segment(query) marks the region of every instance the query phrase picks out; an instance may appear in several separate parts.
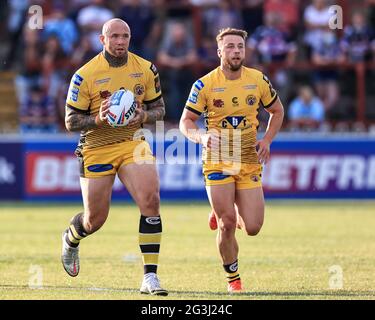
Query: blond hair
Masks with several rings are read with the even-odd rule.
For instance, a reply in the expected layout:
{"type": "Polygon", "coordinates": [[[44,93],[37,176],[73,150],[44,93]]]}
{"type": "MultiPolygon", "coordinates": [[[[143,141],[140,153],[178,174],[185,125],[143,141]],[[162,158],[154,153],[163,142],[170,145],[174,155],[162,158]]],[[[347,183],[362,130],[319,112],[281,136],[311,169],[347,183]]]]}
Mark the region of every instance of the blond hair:
{"type": "Polygon", "coordinates": [[[232,28],[227,27],[229,28],[226,28],[219,30],[219,32],[216,38],[217,43],[222,40],[223,40],[224,36],[229,35],[236,35],[242,37],[245,42],[248,34],[245,30],[238,29],[232,28]]]}

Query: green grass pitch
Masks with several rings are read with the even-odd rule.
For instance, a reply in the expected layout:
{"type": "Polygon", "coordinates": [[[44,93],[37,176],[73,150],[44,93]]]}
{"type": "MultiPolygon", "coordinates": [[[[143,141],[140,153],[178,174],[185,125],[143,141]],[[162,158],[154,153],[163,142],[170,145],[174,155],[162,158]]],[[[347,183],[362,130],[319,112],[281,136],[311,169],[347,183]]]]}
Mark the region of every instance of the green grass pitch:
{"type": "MultiPolygon", "coordinates": [[[[247,290],[244,294],[233,296],[227,295],[225,277],[215,243],[216,233],[208,229],[207,218],[209,207],[207,203],[190,203],[162,204],[163,234],[159,266],[159,273],[162,285],[171,291],[167,299],[322,299],[375,299],[375,202],[331,202],[305,201],[289,202],[267,201],[265,222],[261,232],[255,237],[246,236],[242,231],[237,231],[237,238],[240,246],[239,263],[241,277],[247,290]]],[[[60,262],[61,234],[72,216],[81,210],[80,204],[69,204],[47,205],[0,203],[0,299],[166,299],[162,297],[145,296],[138,293],[143,273],[137,238],[139,215],[137,207],[130,204],[113,204],[109,218],[103,228],[83,241],[80,248],[81,270],[78,278],[70,278],[63,269],[60,262]]]]}

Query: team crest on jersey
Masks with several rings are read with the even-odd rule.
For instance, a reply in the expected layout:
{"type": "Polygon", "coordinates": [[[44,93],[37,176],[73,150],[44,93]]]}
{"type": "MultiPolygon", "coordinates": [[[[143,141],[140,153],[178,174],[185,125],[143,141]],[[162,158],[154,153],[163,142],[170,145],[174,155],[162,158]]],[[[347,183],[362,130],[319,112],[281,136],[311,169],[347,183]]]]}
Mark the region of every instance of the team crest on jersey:
{"type": "Polygon", "coordinates": [[[143,94],[145,91],[145,87],[141,84],[136,84],[133,89],[134,93],[139,96],[143,94]]]}
{"type": "Polygon", "coordinates": [[[257,100],[256,96],[252,95],[248,95],[246,98],[246,104],[251,105],[249,106],[254,106],[252,105],[256,104],[257,100]]]}
{"type": "Polygon", "coordinates": [[[224,106],[224,101],[221,99],[213,99],[213,106],[219,108],[223,108],[224,106]]]}
{"type": "Polygon", "coordinates": [[[232,100],[232,106],[234,107],[238,107],[239,105],[238,101],[238,97],[233,97],[232,100]]]}
{"type": "Polygon", "coordinates": [[[107,90],[103,90],[105,91],[100,91],[100,98],[105,99],[111,96],[111,92],[107,90]]]}

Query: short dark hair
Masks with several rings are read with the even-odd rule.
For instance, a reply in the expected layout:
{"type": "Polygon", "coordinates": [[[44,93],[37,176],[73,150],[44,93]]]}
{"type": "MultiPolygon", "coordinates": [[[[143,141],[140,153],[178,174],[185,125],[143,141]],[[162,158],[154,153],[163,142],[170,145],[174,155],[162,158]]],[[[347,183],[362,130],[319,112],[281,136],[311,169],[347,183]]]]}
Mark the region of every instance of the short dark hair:
{"type": "Polygon", "coordinates": [[[224,36],[229,35],[237,35],[242,37],[245,42],[248,34],[245,30],[238,29],[232,28],[227,27],[229,28],[226,28],[219,30],[219,32],[216,38],[217,43],[218,42],[222,40],[223,40],[224,36]]]}

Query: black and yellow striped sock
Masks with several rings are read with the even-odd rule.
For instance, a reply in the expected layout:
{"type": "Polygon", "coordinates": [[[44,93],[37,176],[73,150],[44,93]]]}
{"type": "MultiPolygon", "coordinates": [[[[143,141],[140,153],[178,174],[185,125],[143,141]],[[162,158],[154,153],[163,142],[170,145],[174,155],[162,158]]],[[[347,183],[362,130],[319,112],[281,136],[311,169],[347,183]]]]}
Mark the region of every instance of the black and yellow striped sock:
{"type": "Polygon", "coordinates": [[[88,235],[83,226],[83,222],[82,221],[83,217],[83,213],[79,213],[71,219],[69,228],[67,230],[66,241],[70,247],[78,247],[80,241],[88,235]]]}
{"type": "Polygon", "coordinates": [[[236,261],[230,264],[224,265],[223,266],[226,273],[226,277],[229,284],[230,283],[241,278],[240,277],[238,270],[238,260],[236,260],[236,261]]]}
{"type": "Polygon", "coordinates": [[[141,215],[140,219],[139,228],[139,244],[142,255],[142,257],[144,268],[144,273],[157,272],[159,254],[160,246],[162,231],[162,224],[160,216],[148,217],[141,215]]]}

